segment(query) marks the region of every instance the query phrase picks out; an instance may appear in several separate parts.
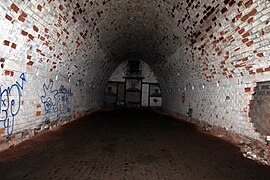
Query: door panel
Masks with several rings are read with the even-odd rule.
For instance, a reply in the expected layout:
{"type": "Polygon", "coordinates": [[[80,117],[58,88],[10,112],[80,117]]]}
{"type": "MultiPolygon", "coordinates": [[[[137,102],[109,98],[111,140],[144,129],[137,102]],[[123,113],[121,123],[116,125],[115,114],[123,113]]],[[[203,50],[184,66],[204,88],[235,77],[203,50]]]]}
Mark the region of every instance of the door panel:
{"type": "Polygon", "coordinates": [[[149,103],[149,84],[142,84],[142,107],[148,107],[149,103]]]}

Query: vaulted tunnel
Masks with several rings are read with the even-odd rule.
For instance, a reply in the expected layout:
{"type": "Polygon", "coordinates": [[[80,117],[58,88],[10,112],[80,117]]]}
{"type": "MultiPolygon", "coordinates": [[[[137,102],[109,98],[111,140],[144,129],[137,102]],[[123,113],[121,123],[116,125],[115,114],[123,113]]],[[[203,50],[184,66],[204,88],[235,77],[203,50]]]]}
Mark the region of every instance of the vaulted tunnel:
{"type": "Polygon", "coordinates": [[[258,116],[251,109],[254,104],[258,106],[263,103],[253,103],[254,96],[258,95],[257,83],[266,81],[262,95],[268,98],[270,86],[267,82],[270,78],[269,52],[270,48],[270,2],[266,0],[242,0],[238,1],[230,0],[183,0],[179,1],[167,0],[129,0],[125,1],[115,0],[36,0],[12,0],[0,2],[0,25],[1,103],[0,131],[1,137],[1,150],[32,136],[39,131],[63,122],[74,120],[102,107],[104,102],[104,91],[111,75],[118,66],[125,61],[136,59],[146,62],[153,71],[162,91],[162,109],[178,116],[182,115],[188,120],[205,127],[212,127],[216,131],[226,133],[235,142],[246,141],[259,142],[265,153],[259,160],[269,164],[270,160],[267,154],[269,149],[270,133],[268,116],[258,116]],[[268,125],[262,131],[254,126],[253,117],[254,113],[257,124],[268,125]]]}

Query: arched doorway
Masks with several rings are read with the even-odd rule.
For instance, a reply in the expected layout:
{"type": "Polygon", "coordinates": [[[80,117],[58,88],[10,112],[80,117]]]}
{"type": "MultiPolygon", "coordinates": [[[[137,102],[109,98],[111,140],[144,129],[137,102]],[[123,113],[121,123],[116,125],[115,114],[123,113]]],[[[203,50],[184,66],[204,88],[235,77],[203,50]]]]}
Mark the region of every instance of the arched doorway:
{"type": "Polygon", "coordinates": [[[130,60],[126,61],[119,65],[116,69],[112,74],[108,82],[104,92],[105,98],[104,104],[108,107],[117,107],[138,108],[142,107],[147,108],[153,108],[161,106],[162,99],[162,95],[160,87],[155,75],[150,67],[144,62],[140,60],[130,60]]]}

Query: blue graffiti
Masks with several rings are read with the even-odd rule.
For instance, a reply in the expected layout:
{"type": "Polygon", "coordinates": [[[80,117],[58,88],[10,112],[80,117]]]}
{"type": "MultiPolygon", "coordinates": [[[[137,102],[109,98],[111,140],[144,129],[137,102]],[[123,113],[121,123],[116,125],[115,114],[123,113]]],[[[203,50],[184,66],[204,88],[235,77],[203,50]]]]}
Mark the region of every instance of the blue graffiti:
{"type": "Polygon", "coordinates": [[[72,93],[70,88],[68,89],[63,86],[65,85],[61,85],[59,89],[54,89],[52,80],[48,85],[44,84],[43,83],[43,88],[44,94],[45,95],[41,96],[41,101],[44,105],[45,112],[46,116],[46,120],[48,121],[50,113],[51,113],[55,112],[57,116],[57,119],[67,116],[67,113],[71,111],[71,101],[72,93]]]}
{"type": "Polygon", "coordinates": [[[12,85],[11,86],[4,89],[1,86],[0,89],[0,110],[1,114],[0,118],[0,122],[4,122],[4,126],[6,129],[7,135],[9,136],[12,134],[14,127],[15,116],[19,113],[21,105],[21,101],[22,91],[24,88],[24,84],[26,81],[25,75],[23,72],[20,76],[20,82],[17,81],[12,85]]]}

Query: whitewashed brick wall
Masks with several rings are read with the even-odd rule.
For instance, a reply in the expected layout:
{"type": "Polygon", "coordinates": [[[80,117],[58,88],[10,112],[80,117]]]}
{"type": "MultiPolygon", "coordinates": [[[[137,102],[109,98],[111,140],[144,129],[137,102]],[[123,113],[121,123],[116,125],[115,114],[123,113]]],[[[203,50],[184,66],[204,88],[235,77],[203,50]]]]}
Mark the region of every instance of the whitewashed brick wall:
{"type": "MultiPolygon", "coordinates": [[[[83,116],[90,110],[100,107],[103,102],[100,92],[102,88],[97,84],[92,83],[91,78],[94,79],[94,75],[87,81],[86,82],[76,76],[85,73],[75,68],[81,65],[72,62],[73,57],[81,58],[81,56],[76,56],[76,48],[79,48],[79,41],[72,43],[73,38],[68,39],[68,34],[73,34],[75,39],[78,33],[75,28],[74,23],[70,28],[67,18],[63,16],[57,20],[58,14],[61,10],[59,2],[53,2],[49,4],[45,1],[21,1],[14,0],[10,1],[2,1],[0,5],[0,81],[0,85],[1,89],[0,94],[0,130],[1,142],[4,137],[37,128],[44,125],[46,119],[49,119],[51,123],[61,120],[73,120],[83,116]],[[45,108],[45,99],[51,98],[52,104],[48,111],[45,108]],[[44,91],[44,85],[49,86],[50,81],[52,86],[48,91],[44,91]],[[64,91],[70,90],[70,92],[61,92],[60,86],[65,87],[64,91]],[[41,97],[45,96],[43,103],[41,97]],[[23,74],[24,79],[19,78],[23,74]]],[[[69,12],[66,8],[63,13],[69,12]]]]}
{"type": "MultiPolygon", "coordinates": [[[[255,131],[249,115],[252,97],[257,82],[270,80],[270,39],[270,1],[252,0],[237,1],[231,0],[181,1],[146,1],[139,5],[137,1],[105,1],[101,3],[97,1],[87,1],[82,0],[74,1],[44,0],[5,0],[0,3],[0,82],[2,91],[20,81],[20,73],[25,73],[26,80],[22,94],[23,105],[15,118],[14,132],[18,132],[26,128],[31,128],[45,121],[45,111],[40,99],[43,93],[43,85],[53,80],[56,90],[62,85],[72,90],[72,109],[70,113],[73,117],[90,109],[101,105],[103,90],[111,74],[127,55],[126,51],[141,57],[153,70],[160,85],[163,95],[163,107],[170,110],[186,114],[188,107],[193,108],[193,117],[211,124],[220,126],[232,131],[258,140],[261,136],[255,131]],[[134,6],[144,10],[146,14],[138,12],[134,6]],[[183,91],[185,94],[185,104],[181,100],[183,91]]],[[[5,136],[6,129],[1,121],[1,136],[5,136]]]]}

